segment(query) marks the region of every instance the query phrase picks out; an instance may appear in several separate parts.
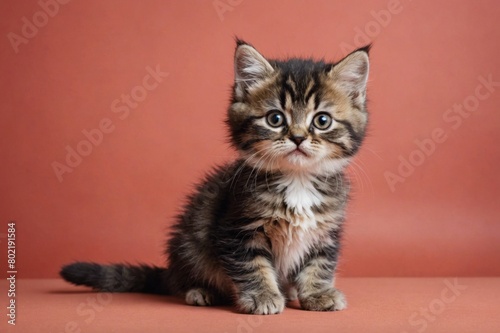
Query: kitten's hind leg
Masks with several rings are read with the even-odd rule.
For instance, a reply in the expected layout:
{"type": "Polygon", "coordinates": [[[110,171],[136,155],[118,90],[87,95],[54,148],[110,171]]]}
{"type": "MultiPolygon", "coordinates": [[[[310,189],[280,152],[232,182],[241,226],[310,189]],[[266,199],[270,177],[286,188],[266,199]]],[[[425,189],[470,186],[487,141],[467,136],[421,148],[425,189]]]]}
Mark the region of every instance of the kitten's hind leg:
{"type": "Polygon", "coordinates": [[[207,306],[214,305],[215,302],[216,304],[216,297],[214,293],[207,289],[203,288],[195,288],[188,290],[188,291],[185,296],[185,300],[187,304],[191,305],[200,306],[207,306]]]}
{"type": "Polygon", "coordinates": [[[288,286],[287,291],[287,300],[290,301],[294,301],[298,299],[298,292],[295,286],[288,286]]]}
{"type": "Polygon", "coordinates": [[[206,288],[202,287],[193,287],[187,291],[185,295],[185,299],[186,303],[190,305],[201,306],[223,306],[232,304],[232,296],[226,293],[221,292],[214,288],[210,287],[206,288]]]}

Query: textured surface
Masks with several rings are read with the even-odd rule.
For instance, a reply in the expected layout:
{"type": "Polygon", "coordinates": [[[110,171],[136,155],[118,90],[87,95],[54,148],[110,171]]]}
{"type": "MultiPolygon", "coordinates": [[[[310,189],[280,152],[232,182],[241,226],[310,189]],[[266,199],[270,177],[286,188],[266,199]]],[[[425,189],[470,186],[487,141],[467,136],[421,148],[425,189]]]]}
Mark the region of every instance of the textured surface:
{"type": "MultiPolygon", "coordinates": [[[[428,332],[462,333],[469,332],[496,333],[500,331],[499,307],[500,278],[339,278],[338,283],[347,296],[349,304],[348,309],[343,311],[322,313],[299,310],[294,302],[281,315],[265,316],[242,315],[227,307],[197,307],[185,305],[180,299],[171,297],[150,296],[138,294],[96,294],[81,288],[72,287],[60,280],[48,280],[31,279],[18,281],[18,316],[16,327],[8,327],[4,318],[0,324],[2,332],[58,333],[63,332],[118,332],[122,333],[135,332],[171,332],[182,333],[186,332],[248,333],[271,332],[279,333],[314,332],[361,332],[405,333],[428,332]]],[[[7,285],[3,280],[0,284],[2,295],[7,285]]]]}
{"type": "Polygon", "coordinates": [[[264,0],[170,1],[99,0],[69,1],[15,52],[6,34],[22,34],[24,16],[29,22],[40,9],[39,0],[17,1],[0,1],[0,157],[0,241],[0,257],[3,261],[5,225],[10,218],[18,221],[18,260],[23,263],[23,277],[56,277],[61,265],[75,260],[103,262],[141,262],[161,264],[165,231],[193,183],[213,165],[230,159],[223,126],[233,75],[234,34],[254,44],[266,57],[313,56],[337,60],[356,47],[373,40],[368,90],[371,119],[369,135],[351,171],[355,186],[352,204],[348,207],[345,245],[339,268],[344,276],[383,276],[500,275],[500,210],[499,199],[500,131],[500,86],[485,87],[480,78],[500,81],[499,51],[500,47],[500,3],[494,0],[426,1],[401,0],[394,12],[389,0],[359,1],[268,1],[264,0]],[[96,146],[59,181],[52,168],[53,161],[66,164],[67,146],[87,152],[85,130],[90,131],[100,126],[103,119],[111,119],[114,131],[95,136],[96,146]],[[401,168],[404,181],[395,183],[393,192],[384,175],[387,171],[398,175],[401,161],[411,159],[419,165],[401,168]],[[157,68],[168,75],[159,82],[147,75],[157,68]],[[139,98],[128,108],[121,96],[133,93],[139,98]],[[213,4],[232,3],[220,16],[213,4]],[[140,86],[149,87],[144,98],[140,86]]]}

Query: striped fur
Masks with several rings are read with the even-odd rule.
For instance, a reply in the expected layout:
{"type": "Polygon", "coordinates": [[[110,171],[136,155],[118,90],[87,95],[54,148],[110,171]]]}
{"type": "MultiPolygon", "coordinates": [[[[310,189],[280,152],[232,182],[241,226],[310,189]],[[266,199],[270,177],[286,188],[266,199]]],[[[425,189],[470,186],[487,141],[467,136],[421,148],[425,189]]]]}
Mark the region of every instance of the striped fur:
{"type": "Polygon", "coordinates": [[[339,253],[344,213],[348,198],[349,184],[344,175],[344,169],[358,150],[364,137],[368,118],[365,106],[368,69],[368,47],[357,50],[336,64],[310,60],[292,59],[285,61],[267,60],[250,45],[238,39],[235,55],[235,82],[227,119],[231,142],[240,154],[240,158],[209,173],[188,199],[182,214],[178,218],[167,243],[168,268],[76,263],[63,267],[61,274],[68,281],[101,290],[121,292],[132,291],[183,295],[189,305],[222,304],[233,301],[242,313],[273,314],[284,311],[287,291],[297,295],[303,309],[322,311],[340,310],[347,306],[343,294],[334,287],[334,275],[339,253]]]}

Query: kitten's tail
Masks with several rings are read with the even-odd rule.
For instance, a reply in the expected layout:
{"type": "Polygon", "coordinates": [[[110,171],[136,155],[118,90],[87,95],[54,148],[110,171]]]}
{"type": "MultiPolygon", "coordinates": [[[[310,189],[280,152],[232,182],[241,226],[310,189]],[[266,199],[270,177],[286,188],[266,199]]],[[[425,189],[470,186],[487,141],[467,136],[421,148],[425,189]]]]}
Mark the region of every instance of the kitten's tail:
{"type": "Polygon", "coordinates": [[[62,267],[60,274],[65,280],[76,285],[82,285],[91,287],[95,290],[109,292],[135,292],[155,294],[169,294],[167,286],[167,269],[154,266],[140,265],[136,266],[125,264],[102,265],[94,263],[82,262],[76,262],[62,267]]]}

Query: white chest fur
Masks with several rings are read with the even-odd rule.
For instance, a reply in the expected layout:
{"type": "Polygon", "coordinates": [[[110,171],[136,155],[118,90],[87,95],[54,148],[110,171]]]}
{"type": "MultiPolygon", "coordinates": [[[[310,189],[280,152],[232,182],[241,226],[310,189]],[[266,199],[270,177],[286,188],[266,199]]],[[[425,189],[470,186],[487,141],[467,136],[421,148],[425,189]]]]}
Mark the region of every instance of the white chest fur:
{"type": "Polygon", "coordinates": [[[275,264],[281,278],[286,278],[291,271],[298,266],[315,243],[322,241],[325,233],[323,228],[318,225],[318,220],[313,211],[313,206],[319,206],[323,200],[323,196],[314,187],[311,176],[306,174],[294,174],[292,175],[283,177],[278,184],[278,188],[284,195],[284,200],[288,209],[284,214],[278,212],[273,222],[269,223],[266,227],[266,232],[271,240],[273,253],[275,258],[275,264]]]}
{"type": "Polygon", "coordinates": [[[305,228],[314,227],[316,224],[316,220],[312,210],[313,206],[319,206],[323,200],[323,196],[316,189],[313,184],[313,176],[305,173],[297,173],[284,176],[278,183],[277,189],[284,192],[284,200],[288,208],[286,218],[288,222],[295,226],[299,226],[304,229],[305,228]]]}

